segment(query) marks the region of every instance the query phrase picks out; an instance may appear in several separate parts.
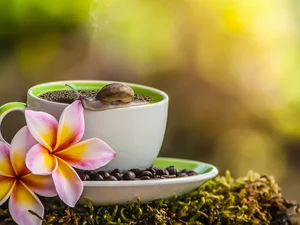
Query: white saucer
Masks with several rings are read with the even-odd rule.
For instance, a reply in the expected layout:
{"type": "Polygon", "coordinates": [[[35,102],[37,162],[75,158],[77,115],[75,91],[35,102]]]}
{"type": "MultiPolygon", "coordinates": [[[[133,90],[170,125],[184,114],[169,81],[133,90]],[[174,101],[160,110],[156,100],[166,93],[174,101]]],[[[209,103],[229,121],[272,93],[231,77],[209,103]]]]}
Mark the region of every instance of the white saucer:
{"type": "Polygon", "coordinates": [[[219,173],[216,167],[207,163],[183,159],[159,157],[155,160],[154,165],[160,168],[165,168],[172,165],[176,167],[178,170],[187,169],[196,171],[198,175],[186,177],[166,179],[150,180],[119,181],[84,181],[84,190],[79,202],[83,202],[84,197],[90,200],[96,205],[125,204],[129,202],[136,202],[139,196],[141,202],[146,202],[158,199],[162,199],[171,197],[175,195],[180,195],[185,194],[195,189],[205,182],[215,177],[219,173]]]}

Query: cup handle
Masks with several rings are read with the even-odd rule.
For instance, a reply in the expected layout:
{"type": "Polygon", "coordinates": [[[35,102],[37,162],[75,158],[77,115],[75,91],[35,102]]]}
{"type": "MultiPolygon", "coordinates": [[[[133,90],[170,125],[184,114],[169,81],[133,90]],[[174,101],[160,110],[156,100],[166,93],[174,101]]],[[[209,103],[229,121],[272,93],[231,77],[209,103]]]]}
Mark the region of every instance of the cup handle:
{"type": "Polygon", "coordinates": [[[0,107],[0,141],[2,141],[8,144],[4,138],[3,139],[1,125],[3,120],[8,113],[15,111],[19,111],[24,112],[26,108],[27,107],[25,103],[19,102],[9,102],[11,103],[7,103],[1,106],[0,107]]]}

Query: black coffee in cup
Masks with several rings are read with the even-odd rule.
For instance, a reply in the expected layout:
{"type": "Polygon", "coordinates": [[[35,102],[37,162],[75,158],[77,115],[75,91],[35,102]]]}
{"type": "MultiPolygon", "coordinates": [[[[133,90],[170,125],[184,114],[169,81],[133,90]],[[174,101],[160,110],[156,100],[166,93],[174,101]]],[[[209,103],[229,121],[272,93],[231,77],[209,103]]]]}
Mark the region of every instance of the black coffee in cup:
{"type": "MultiPolygon", "coordinates": [[[[38,97],[44,99],[48,101],[57,102],[63,103],[70,104],[78,98],[78,96],[71,90],[57,90],[59,91],[54,91],[46,92],[42,94],[38,95],[38,97]]],[[[98,92],[100,90],[78,90],[79,93],[89,98],[94,98],[98,92]]],[[[135,100],[142,100],[150,102],[153,102],[154,100],[153,98],[142,94],[135,94],[134,97],[135,100]]]]}

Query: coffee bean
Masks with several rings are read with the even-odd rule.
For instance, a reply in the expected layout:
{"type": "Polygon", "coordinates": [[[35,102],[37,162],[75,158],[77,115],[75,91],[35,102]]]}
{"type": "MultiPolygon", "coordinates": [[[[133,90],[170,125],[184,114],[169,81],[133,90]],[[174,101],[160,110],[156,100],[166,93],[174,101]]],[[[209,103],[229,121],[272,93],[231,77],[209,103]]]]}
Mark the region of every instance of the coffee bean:
{"type": "Polygon", "coordinates": [[[140,176],[140,175],[144,170],[139,169],[135,168],[130,170],[130,171],[134,172],[136,176],[136,177],[140,176]]]}
{"type": "Polygon", "coordinates": [[[99,174],[94,174],[91,176],[91,180],[99,181],[103,181],[105,179],[99,174]]]}
{"type": "Polygon", "coordinates": [[[190,176],[199,175],[194,171],[190,171],[186,172],[187,175],[190,176]]]}
{"type": "Polygon", "coordinates": [[[169,174],[168,170],[164,169],[157,169],[156,172],[157,175],[169,175],[169,174]]]}
{"type": "Polygon", "coordinates": [[[85,174],[85,180],[90,180],[90,176],[87,174],[85,174]]]}
{"type": "Polygon", "coordinates": [[[150,176],[148,177],[153,178],[154,177],[152,173],[149,171],[146,170],[144,171],[140,174],[140,177],[146,176],[150,176]]]}
{"type": "Polygon", "coordinates": [[[184,169],[179,172],[181,173],[185,173],[189,170],[186,169],[184,169]]]}
{"type": "Polygon", "coordinates": [[[105,176],[105,181],[118,181],[118,179],[116,177],[112,176],[107,176],[106,178],[105,176]]]}
{"type": "Polygon", "coordinates": [[[160,169],[153,165],[148,168],[150,169],[154,169],[155,170],[160,169]]]}
{"type": "Polygon", "coordinates": [[[174,174],[170,175],[164,175],[160,177],[162,178],[176,178],[176,175],[174,174]]]}
{"type": "Polygon", "coordinates": [[[146,171],[148,171],[152,173],[153,177],[156,175],[156,171],[153,167],[151,168],[147,168],[146,171]]]}
{"type": "Polygon", "coordinates": [[[170,175],[176,174],[178,172],[176,168],[173,166],[169,166],[167,169],[170,175]]]}
{"type": "MultiPolygon", "coordinates": [[[[84,171],[84,173],[90,176],[91,176],[92,173],[93,175],[92,171],[84,171]]],[[[79,174],[80,174],[80,172],[76,172],[79,174]]]]}
{"type": "Polygon", "coordinates": [[[127,171],[129,172],[124,173],[123,177],[127,180],[134,180],[132,179],[136,178],[136,176],[134,172],[131,171],[127,171]]]}
{"type": "Polygon", "coordinates": [[[117,168],[115,169],[110,173],[112,174],[117,173],[121,173],[120,169],[117,168]]]}
{"type": "Polygon", "coordinates": [[[82,172],[78,173],[79,176],[82,181],[85,181],[90,179],[89,175],[82,172]]]}
{"type": "Polygon", "coordinates": [[[119,180],[123,180],[123,177],[121,173],[112,173],[111,175],[115,177],[119,180]]]}
{"type": "Polygon", "coordinates": [[[148,176],[144,176],[139,179],[143,180],[148,180],[152,179],[148,176]]]}
{"type": "Polygon", "coordinates": [[[181,173],[177,176],[180,177],[187,177],[189,176],[185,173],[181,173]]]}
{"type": "Polygon", "coordinates": [[[99,171],[98,174],[99,174],[104,178],[108,177],[109,176],[111,175],[107,172],[105,171],[99,171]]]}

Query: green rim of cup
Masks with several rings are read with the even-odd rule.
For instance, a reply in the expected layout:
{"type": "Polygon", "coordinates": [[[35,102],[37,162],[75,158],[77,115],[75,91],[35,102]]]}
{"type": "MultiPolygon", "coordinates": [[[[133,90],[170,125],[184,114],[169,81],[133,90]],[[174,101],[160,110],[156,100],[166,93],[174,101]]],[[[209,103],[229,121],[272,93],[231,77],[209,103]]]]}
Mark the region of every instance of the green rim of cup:
{"type": "MultiPolygon", "coordinates": [[[[84,90],[99,90],[104,86],[110,83],[115,82],[113,81],[71,81],[65,80],[67,81],[62,81],[45,83],[37,85],[29,89],[29,95],[32,95],[31,94],[36,97],[44,93],[53,91],[70,90],[70,88],[66,87],[65,84],[69,84],[73,86],[74,88],[84,90]]],[[[127,84],[133,89],[136,94],[140,94],[152,97],[156,101],[154,102],[158,102],[166,98],[166,94],[161,91],[154,88],[149,87],[141,85],[122,82],[123,83],[127,84]]]]}

